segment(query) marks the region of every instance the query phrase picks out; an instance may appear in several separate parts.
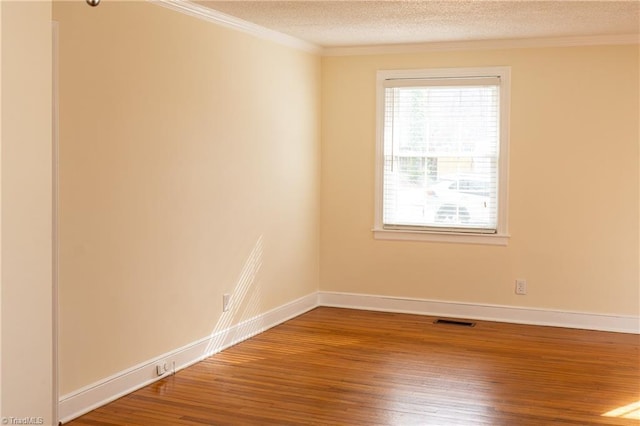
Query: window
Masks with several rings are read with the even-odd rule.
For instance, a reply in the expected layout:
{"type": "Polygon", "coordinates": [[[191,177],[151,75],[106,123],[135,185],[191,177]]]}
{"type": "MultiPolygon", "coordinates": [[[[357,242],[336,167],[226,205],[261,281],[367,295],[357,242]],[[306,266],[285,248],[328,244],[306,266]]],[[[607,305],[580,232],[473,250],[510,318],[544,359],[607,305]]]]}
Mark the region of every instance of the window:
{"type": "Polygon", "coordinates": [[[403,239],[496,244],[507,244],[507,188],[509,87],[510,69],[506,67],[391,71],[379,71],[377,77],[378,89],[378,115],[375,237],[383,239],[403,239]]]}

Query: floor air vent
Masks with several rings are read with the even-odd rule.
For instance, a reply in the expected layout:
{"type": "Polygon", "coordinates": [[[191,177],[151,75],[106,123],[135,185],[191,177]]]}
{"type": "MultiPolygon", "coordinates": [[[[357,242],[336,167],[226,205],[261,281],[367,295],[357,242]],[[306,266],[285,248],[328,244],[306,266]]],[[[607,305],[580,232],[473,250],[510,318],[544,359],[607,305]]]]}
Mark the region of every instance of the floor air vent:
{"type": "Polygon", "coordinates": [[[467,327],[473,327],[477,324],[474,322],[466,321],[462,320],[444,319],[438,319],[434,321],[434,324],[451,325],[467,327]]]}

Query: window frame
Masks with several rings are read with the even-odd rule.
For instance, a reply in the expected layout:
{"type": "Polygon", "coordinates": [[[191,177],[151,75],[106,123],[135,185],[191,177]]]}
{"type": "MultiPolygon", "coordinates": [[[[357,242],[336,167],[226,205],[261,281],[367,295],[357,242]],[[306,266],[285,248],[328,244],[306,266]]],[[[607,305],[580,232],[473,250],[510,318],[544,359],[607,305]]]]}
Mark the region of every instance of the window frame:
{"type": "Polygon", "coordinates": [[[403,70],[378,70],[376,77],[376,145],[375,186],[375,211],[373,233],[375,239],[389,240],[429,241],[436,242],[501,245],[507,245],[509,240],[508,227],[509,139],[510,105],[510,90],[511,68],[506,66],[497,67],[449,68],[438,68],[403,70]],[[384,136],[385,91],[384,82],[390,79],[421,79],[485,77],[493,77],[498,76],[500,80],[500,133],[498,167],[498,192],[497,221],[496,233],[485,233],[469,231],[462,232],[428,229],[385,229],[383,222],[384,136]]]}

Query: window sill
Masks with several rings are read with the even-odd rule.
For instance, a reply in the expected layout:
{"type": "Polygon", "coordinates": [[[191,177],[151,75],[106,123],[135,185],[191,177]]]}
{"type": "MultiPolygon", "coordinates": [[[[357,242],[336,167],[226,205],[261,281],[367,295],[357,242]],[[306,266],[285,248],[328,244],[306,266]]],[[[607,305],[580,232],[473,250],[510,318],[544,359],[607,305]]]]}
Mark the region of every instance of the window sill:
{"type": "Polygon", "coordinates": [[[373,229],[374,238],[382,240],[426,241],[433,242],[467,244],[473,244],[496,245],[504,246],[508,245],[509,235],[503,234],[483,234],[461,233],[442,232],[426,231],[373,229]]]}

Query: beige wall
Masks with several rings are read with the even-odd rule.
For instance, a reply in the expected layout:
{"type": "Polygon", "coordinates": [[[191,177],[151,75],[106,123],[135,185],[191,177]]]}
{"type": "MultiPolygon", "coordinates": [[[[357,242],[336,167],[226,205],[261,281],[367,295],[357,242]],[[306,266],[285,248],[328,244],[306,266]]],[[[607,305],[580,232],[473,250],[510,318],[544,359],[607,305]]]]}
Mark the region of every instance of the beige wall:
{"type": "MultiPolygon", "coordinates": [[[[229,325],[317,290],[326,290],[631,315],[638,315],[639,208],[638,125],[638,46],[594,47],[323,58],[322,114],[319,110],[319,59],[147,4],[105,3],[95,10],[79,4],[56,3],[55,18],[61,22],[62,251],[61,288],[61,390],[65,393],[204,336],[221,327],[221,294],[232,291],[244,301],[235,305],[229,325]],[[371,236],[373,196],[375,71],[379,69],[505,65],[513,66],[510,219],[512,239],[508,247],[374,241],[371,236]],[[318,205],[319,169],[318,123],[323,118],[322,206],[318,205]],[[515,276],[529,279],[529,296],[515,297],[512,283],[515,276]],[[322,272],[318,263],[318,210],[321,214],[322,272]]],[[[0,2],[1,56],[0,191],[0,330],[0,416],[43,416],[47,425],[53,418],[51,295],[51,6],[49,2],[4,2],[0,2]]]]}
{"type": "Polygon", "coordinates": [[[72,391],[246,319],[317,291],[319,272],[319,214],[320,58],[233,31],[144,2],[104,2],[97,8],[88,8],[84,2],[62,2],[54,4],[54,19],[60,21],[60,367],[61,395],[72,391]],[[221,315],[222,294],[233,291],[232,316],[221,315]]]}
{"type": "Polygon", "coordinates": [[[321,222],[321,290],[464,302],[637,316],[639,312],[638,174],[639,170],[639,86],[638,46],[578,47],[344,57],[323,58],[321,222]],[[373,240],[371,229],[373,225],[375,140],[375,70],[465,66],[512,66],[509,225],[511,237],[508,247],[373,240]],[[528,279],[528,296],[514,295],[514,279],[528,279]]]}
{"type": "Polygon", "coordinates": [[[15,2],[1,1],[0,5],[1,21],[1,152],[1,242],[0,246],[1,284],[0,308],[1,312],[1,370],[0,392],[2,396],[0,416],[21,418],[26,416],[41,417],[45,425],[54,423],[52,295],[52,197],[51,104],[51,3],[47,1],[31,2],[15,2]]]}
{"type": "Polygon", "coordinates": [[[96,9],[63,1],[54,5],[54,18],[60,22],[61,197],[60,332],[61,393],[64,394],[317,290],[347,292],[638,316],[639,238],[638,46],[560,48],[317,58],[146,3],[105,2],[96,9]],[[510,238],[508,247],[408,242],[377,241],[372,238],[375,129],[375,72],[379,69],[504,65],[512,67],[510,238]],[[235,305],[230,319],[221,313],[221,297],[233,291],[235,305]],[[513,295],[514,278],[529,280],[528,296],[513,295]]]}
{"type": "MultiPolygon", "coordinates": [[[[2,194],[2,148],[2,98],[2,56],[3,58],[2,49],[2,40],[3,36],[2,23],[2,6],[0,3],[0,367],[2,366],[2,303],[2,242],[2,210],[1,206],[2,194]]],[[[3,387],[2,376],[2,368],[0,368],[0,418],[3,412],[2,407],[2,392],[3,387]]]]}

